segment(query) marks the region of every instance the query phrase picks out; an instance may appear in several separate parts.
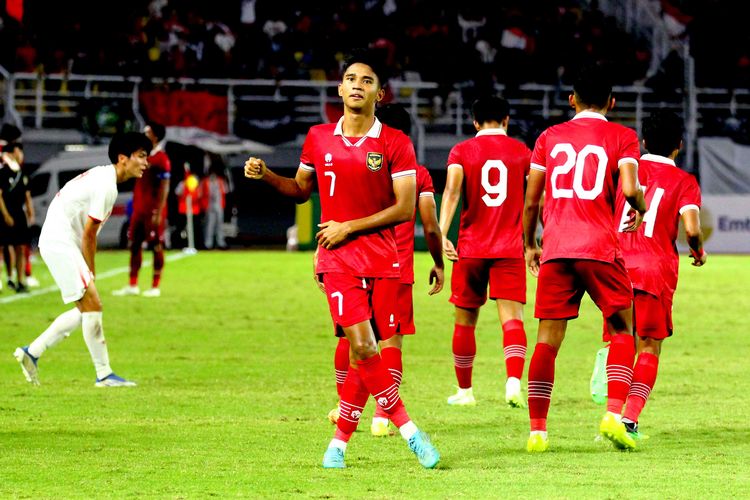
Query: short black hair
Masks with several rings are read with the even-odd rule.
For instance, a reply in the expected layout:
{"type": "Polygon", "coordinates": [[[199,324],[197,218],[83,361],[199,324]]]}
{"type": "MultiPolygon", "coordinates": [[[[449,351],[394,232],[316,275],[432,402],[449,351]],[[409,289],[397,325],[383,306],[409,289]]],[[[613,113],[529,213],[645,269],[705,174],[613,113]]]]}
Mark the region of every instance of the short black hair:
{"type": "Polygon", "coordinates": [[[364,64],[370,67],[377,77],[379,86],[382,88],[387,84],[388,76],[385,64],[381,55],[374,51],[369,49],[354,49],[346,57],[344,61],[344,66],[342,76],[346,74],[347,69],[354,64],[359,63],[364,64]]]}
{"type": "Polygon", "coordinates": [[[23,145],[19,142],[9,142],[5,144],[0,148],[0,150],[3,152],[11,153],[17,149],[19,149],[23,151],[23,145]]]}
{"type": "Polygon", "coordinates": [[[659,110],[652,113],[648,118],[644,119],[642,126],[642,134],[645,142],[645,146],[649,153],[667,157],[671,155],[675,149],[679,149],[683,137],[684,127],[683,120],[673,112],[664,110],[659,110]]]}
{"type": "Polygon", "coordinates": [[[573,89],[579,103],[583,105],[593,106],[599,109],[604,109],[608,107],[612,93],[612,80],[609,72],[603,65],[591,65],[583,68],[574,83],[573,89]]]}
{"type": "Polygon", "coordinates": [[[390,103],[376,109],[375,115],[382,123],[390,127],[401,131],[408,136],[410,135],[412,126],[410,113],[400,104],[394,103],[390,103]]]}
{"type": "Polygon", "coordinates": [[[8,123],[4,123],[0,129],[0,139],[8,143],[12,142],[16,142],[20,141],[22,133],[20,129],[16,126],[12,124],[8,123]]]}
{"type": "Polygon", "coordinates": [[[166,134],[166,129],[164,125],[154,122],[148,122],[147,125],[152,131],[157,139],[157,141],[162,141],[166,134]]]}
{"type": "Polygon", "coordinates": [[[475,100],[472,105],[472,114],[473,118],[477,123],[481,124],[492,121],[501,122],[509,116],[510,108],[509,103],[503,98],[496,96],[485,96],[475,100]]]}
{"type": "Polygon", "coordinates": [[[129,157],[138,150],[143,149],[146,153],[150,153],[152,149],[152,143],[143,133],[133,132],[126,132],[124,133],[118,133],[113,136],[109,145],[108,152],[109,159],[115,165],[118,161],[118,155],[122,154],[129,157]]]}

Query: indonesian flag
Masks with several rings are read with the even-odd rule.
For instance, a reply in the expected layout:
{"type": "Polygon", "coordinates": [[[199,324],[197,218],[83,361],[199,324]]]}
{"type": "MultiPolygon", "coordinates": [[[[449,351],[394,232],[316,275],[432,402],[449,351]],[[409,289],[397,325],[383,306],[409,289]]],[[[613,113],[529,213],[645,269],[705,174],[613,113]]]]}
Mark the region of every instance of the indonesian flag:
{"type": "Polygon", "coordinates": [[[20,23],[22,22],[24,9],[23,0],[6,0],[6,8],[7,14],[11,17],[16,19],[20,23]]]}

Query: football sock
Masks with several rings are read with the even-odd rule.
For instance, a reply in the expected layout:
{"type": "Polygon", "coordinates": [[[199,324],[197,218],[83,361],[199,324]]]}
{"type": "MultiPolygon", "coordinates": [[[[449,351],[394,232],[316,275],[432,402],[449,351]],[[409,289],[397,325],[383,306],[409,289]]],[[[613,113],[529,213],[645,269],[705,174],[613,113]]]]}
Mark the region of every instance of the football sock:
{"type": "Polygon", "coordinates": [[[26,277],[30,277],[32,273],[31,256],[31,250],[29,245],[24,245],[25,263],[25,275],[26,277]]]}
{"type": "Polygon", "coordinates": [[[339,337],[334,356],[334,363],[336,386],[339,397],[341,399],[343,385],[347,376],[347,373],[349,369],[350,361],[349,353],[350,347],[348,340],[344,337],[339,337]]]}
{"type": "Polygon", "coordinates": [[[625,410],[624,417],[633,422],[637,422],[642,411],[654,386],[657,376],[659,359],[656,355],[646,352],[642,352],[638,357],[634,370],[632,382],[628,396],[625,410]]]}
{"type": "Polygon", "coordinates": [[[134,246],[131,250],[130,267],[129,282],[130,286],[137,286],[138,280],[138,276],[142,263],[142,251],[140,245],[136,245],[132,242],[130,243],[134,246]]]}
{"type": "Polygon", "coordinates": [[[397,386],[392,377],[382,362],[379,353],[365,360],[357,360],[357,364],[360,370],[360,375],[367,389],[373,396],[376,402],[385,411],[392,422],[399,428],[409,420],[408,415],[400,398],[397,386]]]}
{"type": "Polygon", "coordinates": [[[399,431],[401,435],[404,439],[408,441],[412,436],[418,432],[418,427],[410,420],[399,427],[399,431]]]}
{"type": "Polygon", "coordinates": [[[455,371],[459,387],[465,389],[472,387],[472,378],[473,364],[476,353],[475,326],[470,326],[455,324],[452,344],[454,360],[455,371]]]}
{"type": "Polygon", "coordinates": [[[547,417],[549,409],[554,381],[556,354],[557,356],[557,349],[549,344],[537,343],[534,350],[530,363],[528,375],[528,402],[531,431],[546,431],[547,417]]]}
{"type": "MultiPolygon", "coordinates": [[[[387,347],[381,350],[381,358],[383,363],[391,375],[397,388],[400,387],[402,376],[402,351],[395,347],[387,347]]],[[[389,418],[385,412],[380,406],[376,404],[375,415],[376,418],[389,418]]]]}
{"type": "Polygon", "coordinates": [[[633,364],[635,356],[635,349],[633,336],[628,334],[618,333],[611,337],[610,349],[607,359],[607,368],[608,390],[607,411],[621,416],[623,406],[627,397],[633,375],[633,364]]]}
{"type": "Polygon", "coordinates": [[[83,337],[89,351],[96,370],[97,378],[102,379],[112,373],[109,363],[108,352],[102,325],[102,312],[86,312],[82,313],[82,321],[83,337]]]}
{"type": "Polygon", "coordinates": [[[31,355],[38,358],[48,349],[56,345],[70,335],[71,332],[81,325],[82,320],[82,316],[80,312],[76,307],[59,315],[45,331],[36,339],[30,344],[28,350],[31,355]]]}
{"type": "Polygon", "coordinates": [[[159,287],[162,271],[164,267],[164,253],[163,248],[159,250],[154,250],[153,270],[153,274],[152,287],[157,288],[159,287]]]}
{"type": "Polygon", "coordinates": [[[363,410],[369,396],[369,393],[362,380],[358,369],[350,367],[343,385],[339,407],[339,417],[336,424],[337,428],[336,434],[336,438],[341,440],[347,442],[357,427],[363,410]]]}
{"type": "MultiPolygon", "coordinates": [[[[329,444],[329,448],[332,447],[338,448],[345,452],[347,447],[347,445],[348,439],[352,436],[348,435],[350,436],[346,436],[346,440],[343,440],[337,437],[334,437],[329,444]]],[[[337,429],[337,436],[339,431],[337,429]]]]}
{"type": "Polygon", "coordinates": [[[503,334],[503,341],[506,370],[506,376],[521,379],[523,375],[527,344],[523,322],[519,320],[510,320],[502,324],[503,334]]]}

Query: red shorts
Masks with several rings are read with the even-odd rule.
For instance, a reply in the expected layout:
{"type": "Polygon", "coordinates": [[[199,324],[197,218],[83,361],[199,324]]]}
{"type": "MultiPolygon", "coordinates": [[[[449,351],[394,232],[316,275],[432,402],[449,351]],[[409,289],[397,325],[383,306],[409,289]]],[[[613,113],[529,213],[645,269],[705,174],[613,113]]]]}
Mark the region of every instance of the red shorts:
{"type": "Polygon", "coordinates": [[[414,321],[413,296],[413,285],[411,284],[399,283],[398,296],[398,324],[397,333],[401,335],[412,335],[416,333],[414,321]]]}
{"type": "Polygon", "coordinates": [[[398,322],[398,307],[397,302],[399,282],[397,278],[364,278],[342,273],[324,273],[324,281],[331,315],[337,330],[370,320],[377,340],[386,340],[396,334],[398,322]]]}
{"type": "Polygon", "coordinates": [[[631,283],[622,259],[617,257],[613,263],[581,259],[557,259],[544,262],[540,268],[537,287],[535,311],[535,317],[539,319],[571,319],[577,317],[583,293],[587,292],[606,318],[621,310],[632,307],[633,293],[631,283]]]}
{"type": "Polygon", "coordinates": [[[489,284],[489,298],[494,299],[510,300],[526,304],[526,273],[524,258],[483,259],[477,258],[460,258],[453,265],[451,280],[451,292],[450,302],[459,307],[472,309],[480,307],[487,302],[487,289],[489,284]]]}
{"type": "Polygon", "coordinates": [[[659,297],[640,290],[635,290],[634,299],[635,332],[637,336],[655,339],[664,339],[672,335],[673,331],[672,314],[672,298],[667,294],[663,294],[659,297]]]}
{"type": "Polygon", "coordinates": [[[151,213],[138,213],[134,212],[131,217],[128,232],[128,239],[135,245],[140,246],[144,241],[150,244],[159,243],[164,243],[164,237],[166,222],[166,217],[161,217],[158,227],[153,227],[151,213]]]}

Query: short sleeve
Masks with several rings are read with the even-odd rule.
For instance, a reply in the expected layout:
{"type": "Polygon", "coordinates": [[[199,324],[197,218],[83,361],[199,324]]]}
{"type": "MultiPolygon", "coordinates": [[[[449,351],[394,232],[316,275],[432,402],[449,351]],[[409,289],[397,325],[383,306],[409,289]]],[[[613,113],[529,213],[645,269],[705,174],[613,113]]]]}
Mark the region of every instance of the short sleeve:
{"type": "Polygon", "coordinates": [[[156,168],[158,171],[157,177],[162,180],[171,178],[171,164],[170,160],[168,156],[165,152],[161,151],[149,158],[149,161],[151,168],[156,168]]]}
{"type": "Polygon", "coordinates": [[[314,149],[315,141],[312,136],[314,135],[313,129],[310,129],[305,140],[300,158],[299,168],[306,171],[311,172],[315,172],[314,149]]]}
{"type": "Polygon", "coordinates": [[[463,168],[463,160],[461,156],[461,150],[460,145],[456,145],[450,150],[447,162],[447,167],[451,167],[453,165],[463,168]]]}
{"type": "Polygon", "coordinates": [[[98,222],[104,221],[112,207],[116,194],[116,187],[114,188],[115,192],[115,196],[111,195],[112,189],[108,186],[102,186],[98,184],[103,181],[103,176],[99,175],[88,175],[86,181],[90,183],[87,190],[91,193],[89,206],[87,215],[98,222]]]}
{"type": "Polygon", "coordinates": [[[618,167],[625,163],[633,163],[637,164],[640,158],[640,147],[637,135],[632,129],[625,128],[621,136],[621,145],[617,160],[618,167]]]}
{"type": "Polygon", "coordinates": [[[425,167],[421,165],[417,167],[417,193],[418,197],[425,196],[433,196],[435,192],[434,186],[430,175],[428,171],[425,167]]]}
{"type": "Polygon", "coordinates": [[[694,176],[687,174],[685,182],[682,183],[682,188],[678,200],[679,213],[681,214],[690,209],[700,209],[702,202],[700,188],[694,176]]]}
{"type": "Polygon", "coordinates": [[[535,146],[531,155],[530,165],[530,169],[538,170],[546,173],[546,160],[547,162],[546,142],[547,130],[545,130],[536,141],[535,146]]]}
{"type": "Polygon", "coordinates": [[[388,152],[388,163],[390,167],[391,177],[394,179],[407,176],[412,176],[416,175],[416,171],[417,165],[415,152],[412,144],[408,137],[400,131],[393,136],[388,152]]]}

